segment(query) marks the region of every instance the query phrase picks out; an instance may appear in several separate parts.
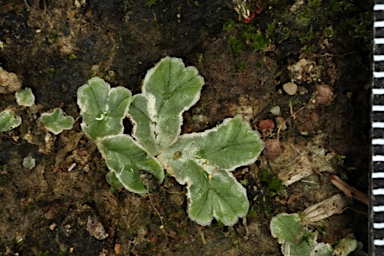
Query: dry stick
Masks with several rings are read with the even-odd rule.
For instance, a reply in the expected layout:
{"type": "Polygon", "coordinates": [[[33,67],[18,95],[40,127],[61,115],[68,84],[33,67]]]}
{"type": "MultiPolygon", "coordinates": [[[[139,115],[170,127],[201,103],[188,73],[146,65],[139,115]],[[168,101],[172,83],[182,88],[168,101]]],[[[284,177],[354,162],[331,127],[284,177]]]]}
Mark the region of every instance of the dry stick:
{"type": "Polygon", "coordinates": [[[201,227],[199,225],[198,227],[198,231],[202,240],[203,244],[206,245],[207,243],[203,232],[201,227]]]}
{"type": "Polygon", "coordinates": [[[351,197],[367,205],[369,204],[369,201],[368,194],[362,192],[351,186],[337,176],[336,175],[332,175],[330,178],[331,183],[344,193],[346,196],[351,197]]]}

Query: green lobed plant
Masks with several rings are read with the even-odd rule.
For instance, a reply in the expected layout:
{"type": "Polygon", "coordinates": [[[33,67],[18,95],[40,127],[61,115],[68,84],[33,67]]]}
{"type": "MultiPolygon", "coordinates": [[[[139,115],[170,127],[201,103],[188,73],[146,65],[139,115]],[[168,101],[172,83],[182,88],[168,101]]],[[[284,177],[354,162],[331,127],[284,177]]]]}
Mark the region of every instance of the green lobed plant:
{"type": "Polygon", "coordinates": [[[26,88],[21,90],[20,90],[15,93],[17,104],[21,106],[30,107],[34,105],[35,101],[35,97],[31,89],[32,88],[26,88]]]}
{"type": "Polygon", "coordinates": [[[347,256],[358,248],[358,244],[355,239],[345,238],[341,239],[334,247],[327,243],[317,243],[317,231],[310,230],[302,224],[302,217],[297,213],[289,214],[285,213],[281,213],[272,218],[270,225],[270,229],[273,237],[277,238],[279,243],[281,244],[281,248],[283,255],[298,256],[308,255],[325,256],[347,256]]]}
{"type": "Polygon", "coordinates": [[[6,132],[13,129],[14,128],[18,127],[21,123],[21,117],[15,115],[15,111],[14,113],[13,110],[7,109],[0,112],[0,132],[6,132]]]}
{"type": "Polygon", "coordinates": [[[0,132],[5,132],[17,127],[21,124],[22,120],[21,117],[15,115],[14,111],[10,110],[11,109],[7,109],[0,112],[0,132]]]}
{"type": "Polygon", "coordinates": [[[72,129],[74,122],[74,118],[71,116],[66,116],[61,108],[55,108],[52,112],[48,113],[48,112],[42,114],[40,118],[40,122],[43,124],[46,129],[56,135],[61,133],[63,130],[67,130],[72,129]]]}
{"type": "Polygon", "coordinates": [[[31,170],[32,169],[35,167],[36,161],[33,157],[29,156],[28,156],[24,158],[22,164],[24,167],[31,170]]]}
{"type": "Polygon", "coordinates": [[[189,217],[201,225],[209,225],[214,217],[225,225],[234,225],[239,217],[243,217],[247,214],[249,206],[245,188],[235,178],[231,172],[238,167],[254,162],[262,151],[264,144],[257,131],[252,130],[249,124],[239,116],[227,119],[219,126],[203,132],[181,135],[182,113],[187,110],[199,100],[204,81],[195,67],[186,67],[180,58],[165,57],[146,73],[141,93],[131,97],[130,91],[123,87],[111,88],[102,78],[94,77],[78,89],[78,103],[83,118],[81,126],[84,132],[94,140],[104,159],[109,170],[105,180],[114,188],[123,188],[136,193],[148,193],[148,187],[141,178],[143,172],[151,173],[161,183],[164,178],[164,169],[181,184],[187,184],[189,204],[188,211],[189,217]],[[123,120],[127,115],[133,123],[132,136],[124,133],[123,120]]]}

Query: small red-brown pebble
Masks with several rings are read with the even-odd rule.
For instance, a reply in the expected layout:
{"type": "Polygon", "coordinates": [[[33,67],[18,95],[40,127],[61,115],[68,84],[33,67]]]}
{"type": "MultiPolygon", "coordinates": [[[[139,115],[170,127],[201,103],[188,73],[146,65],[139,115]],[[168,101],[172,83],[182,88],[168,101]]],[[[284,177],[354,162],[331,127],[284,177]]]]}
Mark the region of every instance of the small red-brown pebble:
{"type": "Polygon", "coordinates": [[[254,12],[250,12],[250,15],[246,18],[244,18],[244,23],[248,24],[254,19],[255,15],[255,13],[254,12]]]}
{"type": "Polygon", "coordinates": [[[280,147],[281,149],[280,143],[278,139],[272,139],[265,142],[265,147],[263,153],[267,158],[268,160],[272,161],[278,157],[280,153],[280,147]]]}
{"type": "Polygon", "coordinates": [[[173,230],[170,230],[168,234],[170,235],[168,236],[175,237],[177,234],[177,232],[173,230]]]}
{"type": "Polygon", "coordinates": [[[315,104],[318,105],[326,105],[330,103],[334,98],[333,90],[330,86],[323,84],[320,85],[316,87],[316,91],[315,104]]]}
{"type": "Polygon", "coordinates": [[[258,123],[258,128],[261,130],[267,130],[271,129],[271,130],[275,128],[275,125],[273,121],[268,119],[264,120],[260,120],[258,123]]]}
{"type": "Polygon", "coordinates": [[[173,213],[169,216],[172,218],[179,219],[180,217],[180,213],[176,212],[174,213],[173,213]]]}
{"type": "Polygon", "coordinates": [[[153,243],[157,243],[158,241],[158,236],[159,235],[155,234],[150,238],[150,242],[153,243]]]}
{"type": "Polygon", "coordinates": [[[118,255],[120,255],[122,252],[121,244],[115,244],[114,249],[115,253],[118,255]]]}
{"type": "Polygon", "coordinates": [[[317,113],[314,112],[310,114],[310,117],[313,122],[317,123],[319,121],[319,117],[317,113]]]}

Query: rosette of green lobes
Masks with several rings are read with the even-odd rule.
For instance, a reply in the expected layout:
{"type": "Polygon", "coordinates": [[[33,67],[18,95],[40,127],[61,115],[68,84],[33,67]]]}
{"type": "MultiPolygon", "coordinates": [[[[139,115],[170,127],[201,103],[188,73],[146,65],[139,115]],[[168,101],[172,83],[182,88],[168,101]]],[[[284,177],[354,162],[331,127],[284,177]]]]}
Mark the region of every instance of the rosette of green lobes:
{"type": "Polygon", "coordinates": [[[78,98],[77,103],[81,110],[82,120],[81,126],[84,132],[93,139],[98,139],[110,135],[122,134],[124,130],[123,120],[127,114],[132,94],[130,90],[120,86],[111,89],[110,85],[102,79],[98,77],[93,77],[84,85],[79,88],[77,92],[77,96],[78,98]]]}
{"type": "Polygon", "coordinates": [[[170,175],[174,176],[179,183],[183,184],[187,184],[189,204],[188,213],[190,218],[201,225],[209,225],[214,217],[225,225],[230,226],[235,224],[239,218],[246,216],[249,206],[245,188],[235,179],[231,172],[241,166],[251,164],[257,159],[264,147],[264,144],[257,131],[252,130],[249,124],[239,116],[233,118],[225,119],[223,123],[217,127],[200,133],[187,134],[180,136],[177,141],[158,156],[159,160],[170,175]]]}
{"type": "Polygon", "coordinates": [[[149,156],[139,144],[133,140],[131,136],[124,134],[117,135],[113,135],[104,137],[96,142],[101,153],[107,164],[109,171],[106,178],[107,182],[114,188],[124,188],[132,192],[139,193],[148,193],[147,185],[143,183],[140,177],[141,171],[150,172],[161,184],[164,178],[164,172],[162,167],[156,158],[149,156]]]}
{"type": "Polygon", "coordinates": [[[134,125],[132,135],[145,149],[150,156],[156,156],[177,140],[177,136],[181,133],[182,117],[182,113],[187,110],[199,100],[201,88],[204,84],[204,79],[198,74],[198,70],[194,67],[186,67],[181,59],[177,58],[166,57],[161,60],[151,69],[147,73],[143,82],[142,93],[134,96],[128,113],[134,125]]]}

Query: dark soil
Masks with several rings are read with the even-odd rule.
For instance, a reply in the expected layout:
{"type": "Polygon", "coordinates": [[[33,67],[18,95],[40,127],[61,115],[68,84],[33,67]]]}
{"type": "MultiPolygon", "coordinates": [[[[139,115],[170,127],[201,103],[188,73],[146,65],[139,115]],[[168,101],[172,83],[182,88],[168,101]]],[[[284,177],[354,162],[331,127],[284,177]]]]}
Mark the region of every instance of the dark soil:
{"type": "MultiPolygon", "coordinates": [[[[23,82],[23,87],[30,87],[36,97],[35,106],[28,108],[17,106],[14,94],[0,94],[0,111],[11,107],[23,120],[22,126],[0,134],[0,255],[143,255],[281,255],[280,246],[270,233],[269,224],[271,218],[281,212],[296,213],[339,192],[330,182],[330,176],[335,174],[362,192],[368,192],[369,143],[370,63],[371,18],[369,1],[309,0],[302,5],[297,1],[248,1],[248,7],[257,15],[248,25],[234,10],[235,4],[229,0],[198,1],[164,0],[131,1],[127,0],[54,1],[46,0],[0,0],[0,66],[7,71],[15,73],[23,82]],[[199,102],[184,115],[183,133],[201,131],[215,126],[227,117],[242,113],[257,130],[259,120],[275,120],[276,116],[269,112],[272,107],[279,106],[281,110],[278,115],[286,121],[287,129],[279,131],[276,127],[269,130],[259,129],[265,141],[277,137],[284,147],[312,159],[306,166],[313,174],[306,179],[285,187],[275,188],[260,174],[263,168],[276,178],[286,167],[262,155],[256,163],[235,171],[235,176],[246,187],[251,205],[248,217],[230,228],[214,221],[211,226],[201,227],[187,217],[186,189],[170,177],[148,195],[140,196],[124,190],[112,193],[105,179],[106,167],[93,142],[82,134],[78,119],[73,128],[56,136],[48,132],[37,121],[41,114],[60,106],[68,116],[80,117],[76,99],[76,89],[93,76],[100,76],[114,86],[125,86],[137,94],[147,70],[164,56],[181,57],[186,64],[196,66],[206,82],[199,102]],[[314,146],[334,156],[330,162],[331,170],[317,164],[318,160],[309,148],[314,146]],[[324,104],[316,103],[316,87],[322,84],[329,86],[334,95],[324,104]],[[313,68],[304,67],[300,75],[290,73],[288,68],[304,58],[311,63],[313,68]],[[99,233],[86,225],[89,218],[103,226],[108,237],[102,240],[97,239],[99,233]],[[292,97],[283,91],[283,85],[292,80],[298,84],[300,90],[292,97]],[[260,31],[270,44],[264,48],[247,35],[256,35],[260,31]],[[31,170],[23,167],[22,161],[25,156],[35,157],[37,166],[31,170]],[[75,169],[67,171],[74,162],[75,169]],[[297,5],[297,10],[289,9],[297,5]]],[[[368,235],[367,205],[348,197],[349,206],[342,214],[331,217],[311,229],[322,230],[318,240],[332,244],[344,237],[356,237],[366,252],[368,235]]],[[[287,157],[289,150],[282,150],[279,158],[287,157]]]]}

